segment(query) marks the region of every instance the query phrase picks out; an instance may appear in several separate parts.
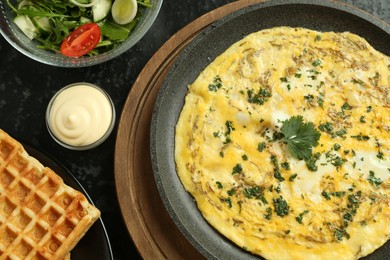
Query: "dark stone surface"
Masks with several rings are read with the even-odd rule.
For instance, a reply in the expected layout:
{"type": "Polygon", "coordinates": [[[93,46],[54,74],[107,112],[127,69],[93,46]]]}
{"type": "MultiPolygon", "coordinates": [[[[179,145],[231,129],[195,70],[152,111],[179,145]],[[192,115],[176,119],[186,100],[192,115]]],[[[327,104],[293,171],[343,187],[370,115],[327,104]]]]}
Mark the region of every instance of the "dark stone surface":
{"type": "MultiPolygon", "coordinates": [[[[65,85],[79,81],[85,81],[97,84],[105,89],[114,101],[117,113],[119,116],[125,100],[136,78],[149,59],[173,34],[198,17],[233,0],[187,0],[179,1],[165,0],[155,22],[148,33],[130,50],[118,57],[103,64],[81,69],[58,68],[39,63],[28,58],[14,49],[0,36],[0,127],[16,138],[27,143],[49,155],[63,164],[79,180],[102,213],[102,218],[106,226],[114,253],[115,259],[140,258],[123,223],[117,200],[114,179],[114,156],[116,129],[107,141],[97,148],[87,151],[72,151],[61,147],[49,136],[45,124],[45,112],[47,104],[56,91],[65,85]]],[[[344,1],[377,16],[386,22],[390,24],[390,0],[346,0],[344,1]]]]}

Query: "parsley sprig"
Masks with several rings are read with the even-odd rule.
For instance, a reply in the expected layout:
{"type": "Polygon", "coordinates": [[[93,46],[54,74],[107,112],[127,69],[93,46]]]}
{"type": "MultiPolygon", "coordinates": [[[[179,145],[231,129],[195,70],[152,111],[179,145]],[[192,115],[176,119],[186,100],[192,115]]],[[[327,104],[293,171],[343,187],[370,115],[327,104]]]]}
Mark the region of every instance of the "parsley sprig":
{"type": "Polygon", "coordinates": [[[316,147],[321,134],[314,126],[313,122],[304,122],[302,116],[294,116],[289,119],[285,120],[282,125],[281,130],[284,136],[284,141],[288,144],[288,149],[291,155],[299,159],[309,160],[312,155],[312,147],[316,147]]]}

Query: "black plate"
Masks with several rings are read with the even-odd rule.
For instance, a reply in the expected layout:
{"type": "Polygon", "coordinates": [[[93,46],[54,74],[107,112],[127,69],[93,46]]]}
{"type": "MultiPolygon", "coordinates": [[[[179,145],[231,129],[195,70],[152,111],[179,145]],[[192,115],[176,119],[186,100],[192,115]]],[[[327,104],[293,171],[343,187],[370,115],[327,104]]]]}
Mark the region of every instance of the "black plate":
{"type": "MultiPolygon", "coordinates": [[[[363,37],[376,49],[390,56],[390,26],[386,23],[365,12],[345,4],[337,2],[320,0],[306,0],[288,1],[276,0],[261,3],[245,8],[226,17],[209,26],[190,43],[180,55],[170,70],[158,95],[152,117],[151,130],[151,150],[152,164],[157,186],[165,206],[177,226],[190,242],[207,258],[226,259],[250,259],[255,257],[236,246],[221,235],[206,222],[198,210],[192,197],[184,189],[176,173],[176,168],[174,158],[174,128],[183,105],[188,85],[192,83],[203,69],[220,54],[232,44],[250,33],[263,29],[280,26],[303,27],[320,31],[349,31],[363,37]]],[[[382,247],[366,258],[368,259],[387,259],[390,251],[390,241],[382,247]]]]}
{"type": "MultiPolygon", "coordinates": [[[[113,256],[108,236],[105,227],[101,218],[99,218],[92,226],[71,252],[71,260],[94,260],[98,259],[105,260],[112,260],[113,256]]],[[[85,190],[72,174],[61,165],[53,159],[29,145],[23,143],[24,147],[29,154],[40,161],[43,165],[48,167],[55,171],[64,181],[69,186],[81,192],[86,196],[90,203],[92,203],[92,201],[85,190]]]]}

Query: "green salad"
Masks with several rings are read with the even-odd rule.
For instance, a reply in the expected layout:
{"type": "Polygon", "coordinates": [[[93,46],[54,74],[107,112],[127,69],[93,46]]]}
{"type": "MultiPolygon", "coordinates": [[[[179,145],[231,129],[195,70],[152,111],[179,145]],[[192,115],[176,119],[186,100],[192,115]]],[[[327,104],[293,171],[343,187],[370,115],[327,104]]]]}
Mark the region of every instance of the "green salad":
{"type": "Polygon", "coordinates": [[[29,39],[39,41],[38,48],[50,50],[68,56],[77,57],[87,55],[96,55],[111,50],[120,44],[128,38],[134,28],[139,22],[145,8],[152,7],[150,0],[19,0],[13,4],[8,0],[7,3],[15,14],[14,22],[24,33],[29,39]]]}

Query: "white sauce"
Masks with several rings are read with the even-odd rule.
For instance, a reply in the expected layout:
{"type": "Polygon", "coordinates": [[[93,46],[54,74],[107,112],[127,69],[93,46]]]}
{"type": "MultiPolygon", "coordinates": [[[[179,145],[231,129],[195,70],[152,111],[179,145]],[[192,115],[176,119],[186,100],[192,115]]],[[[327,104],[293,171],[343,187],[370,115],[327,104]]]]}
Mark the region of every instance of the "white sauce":
{"type": "Polygon", "coordinates": [[[95,143],[105,135],[110,128],[114,114],[113,108],[109,99],[102,91],[95,87],[84,83],[80,83],[66,88],[55,96],[49,109],[48,124],[53,135],[58,139],[64,143],[73,146],[86,146],[95,143]]]}

